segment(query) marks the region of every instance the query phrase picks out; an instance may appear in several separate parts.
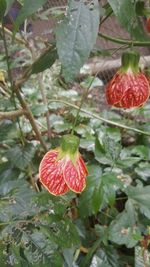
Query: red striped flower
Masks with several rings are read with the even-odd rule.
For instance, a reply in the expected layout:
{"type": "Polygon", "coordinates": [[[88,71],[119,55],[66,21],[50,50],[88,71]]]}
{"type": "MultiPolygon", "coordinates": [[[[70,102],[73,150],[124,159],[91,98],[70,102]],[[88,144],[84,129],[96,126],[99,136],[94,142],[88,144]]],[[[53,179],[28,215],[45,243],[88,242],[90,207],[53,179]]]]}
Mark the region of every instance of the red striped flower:
{"type": "Polygon", "coordinates": [[[150,93],[150,89],[149,84],[145,75],[140,71],[139,66],[139,59],[140,57],[138,53],[131,51],[123,53],[122,58],[122,66],[112,79],[108,84],[106,88],[106,97],[108,104],[121,108],[129,108],[138,107],[142,105],[148,100],[150,93]]]}
{"type": "Polygon", "coordinates": [[[79,138],[75,136],[70,135],[66,135],[62,138],[61,147],[57,148],[46,153],[42,160],[40,164],[39,171],[39,178],[44,187],[52,194],[57,196],[58,195],[62,195],[66,193],[71,190],[77,193],[81,193],[84,189],[86,185],[86,177],[88,173],[85,163],[78,150],[79,142],[79,138]]]}
{"type": "Polygon", "coordinates": [[[148,33],[150,33],[150,16],[148,19],[147,17],[146,24],[146,28],[148,33]]]}

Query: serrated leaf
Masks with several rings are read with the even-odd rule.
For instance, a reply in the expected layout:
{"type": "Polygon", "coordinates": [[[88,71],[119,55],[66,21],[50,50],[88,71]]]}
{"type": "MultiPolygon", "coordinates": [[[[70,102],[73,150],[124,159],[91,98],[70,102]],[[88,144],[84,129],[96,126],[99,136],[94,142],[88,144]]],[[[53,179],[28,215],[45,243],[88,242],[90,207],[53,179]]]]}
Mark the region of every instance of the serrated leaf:
{"type": "Polygon", "coordinates": [[[99,186],[102,173],[102,172],[101,168],[97,165],[91,165],[89,169],[89,175],[87,178],[87,184],[86,188],[80,196],[79,201],[79,210],[80,216],[84,218],[84,217],[89,216],[93,213],[94,210],[92,202],[92,198],[94,191],[95,187],[99,186]]]}
{"type": "Polygon", "coordinates": [[[103,200],[103,192],[104,194],[103,189],[103,185],[101,182],[100,186],[96,187],[95,187],[92,197],[92,204],[94,212],[95,213],[97,213],[99,210],[103,200]]]}
{"type": "Polygon", "coordinates": [[[140,187],[141,186],[132,187],[134,186],[129,186],[126,190],[126,192],[129,198],[133,200],[134,200],[134,201],[139,207],[142,213],[149,218],[150,218],[150,186],[140,187]]]}
{"type": "Polygon", "coordinates": [[[47,52],[33,63],[32,67],[31,74],[36,74],[42,72],[48,68],[50,68],[54,63],[58,56],[57,57],[57,53],[56,48],[50,48],[47,52]]]}
{"type": "Polygon", "coordinates": [[[79,1],[71,0],[69,4],[67,15],[65,19],[57,26],[56,31],[57,48],[60,61],[61,61],[62,65],[63,74],[66,80],[73,80],[76,75],[78,74],[80,69],[83,65],[87,59],[95,43],[98,32],[99,25],[100,11],[98,0],[91,0],[89,5],[86,1],[80,0],[79,1]]]}
{"type": "Polygon", "coordinates": [[[106,164],[111,165],[112,161],[110,157],[108,156],[107,156],[105,148],[105,146],[100,142],[98,137],[96,137],[95,140],[95,152],[94,150],[95,157],[97,161],[103,164],[106,164]]]}
{"type": "Polygon", "coordinates": [[[58,245],[56,245],[48,239],[46,237],[43,233],[36,231],[34,233],[30,235],[30,234],[24,232],[25,237],[25,241],[29,243],[29,244],[26,250],[25,251],[25,255],[29,262],[30,263],[37,266],[41,267],[56,266],[61,267],[62,265],[62,259],[58,251],[56,250],[57,246],[58,245]]]}
{"type": "Polygon", "coordinates": [[[140,162],[136,168],[135,167],[135,172],[138,174],[139,178],[140,178],[146,181],[149,179],[150,175],[150,162],[149,164],[146,160],[146,162],[140,162]]]}
{"type": "Polygon", "coordinates": [[[24,0],[23,3],[23,5],[19,12],[19,13],[14,23],[14,36],[18,30],[20,26],[25,20],[27,18],[37,11],[46,1],[47,0],[35,0],[37,1],[31,0],[24,0]]]}
{"type": "Polygon", "coordinates": [[[76,228],[73,223],[68,220],[65,220],[57,221],[57,218],[50,226],[50,228],[43,226],[40,228],[46,230],[48,238],[63,248],[70,248],[72,247],[80,244],[79,236],[76,228]]]}
{"type": "Polygon", "coordinates": [[[27,183],[24,181],[19,180],[15,181],[10,181],[1,185],[0,192],[1,197],[0,208],[0,220],[4,222],[8,222],[13,221],[14,217],[15,219],[14,224],[17,219],[23,219],[29,216],[36,214],[37,210],[32,200],[33,195],[34,197],[35,192],[29,188],[27,183]]]}
{"type": "Polygon", "coordinates": [[[140,158],[148,160],[150,159],[150,153],[149,148],[143,145],[137,145],[136,147],[135,145],[131,152],[131,154],[138,155],[140,158]]]}
{"type": "Polygon", "coordinates": [[[133,247],[137,244],[138,240],[134,237],[140,234],[138,228],[135,227],[131,225],[130,220],[130,219],[127,212],[123,211],[125,212],[120,213],[111,224],[109,230],[110,230],[109,235],[109,239],[114,242],[120,245],[126,244],[125,245],[129,248],[133,247]]]}
{"type": "Polygon", "coordinates": [[[136,246],[135,249],[135,267],[144,267],[148,266],[146,267],[150,266],[150,252],[146,249],[143,248],[139,246],[136,246]]]}
{"type": "Polygon", "coordinates": [[[8,151],[8,157],[9,159],[14,165],[15,166],[20,169],[25,169],[30,163],[34,155],[35,151],[35,147],[31,144],[27,144],[24,146],[23,147],[18,145],[12,148],[8,151]]]}
{"type": "Polygon", "coordinates": [[[44,113],[48,110],[48,107],[46,105],[42,104],[35,104],[37,105],[33,105],[31,109],[34,116],[38,116],[44,113]]]}

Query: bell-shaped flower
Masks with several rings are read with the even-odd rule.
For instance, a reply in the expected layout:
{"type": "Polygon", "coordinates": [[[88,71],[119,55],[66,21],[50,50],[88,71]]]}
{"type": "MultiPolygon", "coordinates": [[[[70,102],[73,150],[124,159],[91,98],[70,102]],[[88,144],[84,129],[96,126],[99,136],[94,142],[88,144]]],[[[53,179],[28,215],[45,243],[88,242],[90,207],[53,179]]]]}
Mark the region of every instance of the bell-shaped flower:
{"type": "Polygon", "coordinates": [[[138,53],[133,51],[128,51],[130,52],[124,52],[122,56],[122,65],[118,72],[113,77],[108,84],[106,88],[106,95],[107,103],[113,106],[120,108],[129,108],[138,107],[144,104],[148,99],[150,95],[150,87],[147,79],[145,75],[140,71],[139,64],[139,58],[140,58],[138,53]]]}
{"type": "Polygon", "coordinates": [[[40,164],[39,171],[39,180],[48,191],[52,194],[57,196],[62,195],[66,193],[70,190],[80,194],[84,189],[86,185],[86,177],[88,173],[86,166],[83,159],[78,150],[79,144],[79,138],[73,135],[64,135],[61,144],[58,148],[51,150],[45,154],[40,164]]]}

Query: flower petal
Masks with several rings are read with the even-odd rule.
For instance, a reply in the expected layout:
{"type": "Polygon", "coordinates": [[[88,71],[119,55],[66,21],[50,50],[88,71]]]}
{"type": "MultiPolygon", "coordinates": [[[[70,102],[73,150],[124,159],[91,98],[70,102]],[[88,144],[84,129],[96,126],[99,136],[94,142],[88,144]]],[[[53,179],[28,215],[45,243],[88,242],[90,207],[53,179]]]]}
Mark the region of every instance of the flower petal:
{"type": "Polygon", "coordinates": [[[62,195],[69,191],[69,189],[63,177],[62,167],[63,167],[65,163],[65,159],[64,159],[57,161],[58,151],[59,150],[52,150],[48,152],[47,152],[42,160],[40,164],[39,171],[39,179],[40,181],[43,185],[51,194],[56,195],[62,195]]]}
{"type": "Polygon", "coordinates": [[[147,79],[144,74],[140,72],[137,74],[135,74],[131,72],[123,73],[119,73],[120,72],[116,73],[112,79],[108,84],[106,90],[106,96],[108,104],[112,105],[116,107],[129,108],[138,107],[144,104],[148,99],[150,94],[150,90],[149,85],[147,79]]]}
{"type": "Polygon", "coordinates": [[[77,193],[81,193],[84,189],[86,185],[86,183],[85,179],[87,175],[87,170],[84,162],[81,156],[78,158],[75,165],[73,163],[70,159],[67,160],[65,165],[63,169],[63,171],[64,179],[69,188],[73,191],[77,193]]]}
{"type": "Polygon", "coordinates": [[[80,169],[83,173],[84,171],[84,173],[87,177],[88,174],[88,171],[85,163],[81,155],[79,155],[79,161],[80,169]]]}

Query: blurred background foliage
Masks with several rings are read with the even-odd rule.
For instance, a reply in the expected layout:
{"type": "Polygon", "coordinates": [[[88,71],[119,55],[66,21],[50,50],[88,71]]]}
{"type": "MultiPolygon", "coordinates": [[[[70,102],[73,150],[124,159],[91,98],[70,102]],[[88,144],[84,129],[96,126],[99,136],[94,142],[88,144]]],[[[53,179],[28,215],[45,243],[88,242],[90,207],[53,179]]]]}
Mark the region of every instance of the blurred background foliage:
{"type": "Polygon", "coordinates": [[[150,63],[149,54],[150,38],[144,27],[145,18],[149,11],[149,1],[114,0],[110,1],[64,1],[24,0],[20,1],[6,0],[0,0],[0,109],[0,267],[48,267],[53,266],[78,267],[145,267],[150,265],[150,255],[148,251],[150,242],[150,111],[150,102],[137,109],[126,110],[113,108],[107,106],[104,95],[105,85],[119,66],[120,54],[126,49],[136,46],[141,53],[142,68],[148,67],[150,63]],[[70,133],[83,94],[84,102],[75,127],[75,134],[80,137],[80,149],[88,168],[87,186],[84,192],[80,195],[71,192],[61,197],[54,197],[42,188],[38,180],[38,168],[45,151],[58,146],[62,135],[70,133]]]}

